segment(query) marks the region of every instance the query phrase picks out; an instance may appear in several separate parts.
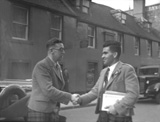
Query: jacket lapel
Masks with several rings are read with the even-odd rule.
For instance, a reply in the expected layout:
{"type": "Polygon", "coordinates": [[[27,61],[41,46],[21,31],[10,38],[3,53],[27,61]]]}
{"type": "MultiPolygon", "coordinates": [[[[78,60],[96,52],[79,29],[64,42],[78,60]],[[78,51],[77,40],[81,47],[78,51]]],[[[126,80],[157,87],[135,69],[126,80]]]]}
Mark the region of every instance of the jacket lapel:
{"type": "Polygon", "coordinates": [[[109,80],[106,88],[108,88],[113,82],[115,78],[119,75],[121,71],[119,70],[121,70],[122,62],[118,62],[118,63],[115,68],[111,76],[110,80],[109,80]]]}
{"type": "Polygon", "coordinates": [[[53,67],[52,68],[58,77],[58,78],[62,80],[60,72],[62,71],[59,71],[55,68],[57,67],[53,65],[53,67]]]}
{"type": "Polygon", "coordinates": [[[99,93],[101,93],[104,86],[103,87],[104,83],[104,79],[106,71],[107,70],[103,70],[99,80],[100,81],[99,86],[99,93]]]}
{"type": "Polygon", "coordinates": [[[56,68],[56,67],[52,61],[47,57],[46,59],[49,64],[49,65],[52,69],[52,71],[54,71],[56,75],[57,75],[61,82],[62,80],[63,84],[65,83],[63,77],[62,70],[60,69],[59,73],[57,69],[56,68]]]}

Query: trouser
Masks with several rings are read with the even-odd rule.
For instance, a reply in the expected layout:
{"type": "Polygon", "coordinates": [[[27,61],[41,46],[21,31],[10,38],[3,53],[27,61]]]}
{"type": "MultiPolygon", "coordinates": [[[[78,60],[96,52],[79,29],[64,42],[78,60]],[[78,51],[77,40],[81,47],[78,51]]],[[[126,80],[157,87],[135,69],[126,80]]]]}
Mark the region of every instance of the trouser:
{"type": "Polygon", "coordinates": [[[113,115],[103,111],[102,110],[99,114],[99,116],[97,122],[132,122],[132,117],[130,116],[122,116],[124,117],[121,116],[113,115]]]}
{"type": "Polygon", "coordinates": [[[66,117],[58,115],[59,114],[54,112],[50,113],[45,113],[39,112],[29,109],[28,108],[27,122],[66,122],[66,117]]]}

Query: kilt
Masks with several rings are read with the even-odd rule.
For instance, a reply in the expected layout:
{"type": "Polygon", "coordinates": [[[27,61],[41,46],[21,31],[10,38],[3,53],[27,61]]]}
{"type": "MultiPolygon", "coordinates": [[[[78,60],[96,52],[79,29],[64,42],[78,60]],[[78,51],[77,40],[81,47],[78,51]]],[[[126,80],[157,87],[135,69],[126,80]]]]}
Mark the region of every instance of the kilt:
{"type": "Polygon", "coordinates": [[[55,112],[49,113],[45,113],[39,112],[29,109],[28,108],[27,121],[28,122],[65,122],[66,120],[66,118],[62,116],[59,116],[58,113],[53,113],[55,112]]]}
{"type": "Polygon", "coordinates": [[[130,116],[119,116],[110,114],[104,111],[101,111],[99,114],[99,116],[97,122],[132,122],[132,117],[130,116]]]}

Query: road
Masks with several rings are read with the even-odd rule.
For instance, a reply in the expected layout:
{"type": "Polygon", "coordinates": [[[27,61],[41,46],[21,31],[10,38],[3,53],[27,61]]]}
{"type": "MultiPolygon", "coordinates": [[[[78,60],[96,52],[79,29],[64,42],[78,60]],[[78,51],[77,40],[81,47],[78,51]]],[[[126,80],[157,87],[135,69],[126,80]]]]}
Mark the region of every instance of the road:
{"type": "MultiPolygon", "coordinates": [[[[138,101],[135,106],[135,116],[133,116],[133,122],[160,122],[160,105],[156,104],[153,100],[140,100],[142,101],[138,101]]],[[[68,109],[69,108],[60,110],[60,115],[67,117],[67,121],[65,122],[96,122],[98,115],[94,113],[95,109],[95,105],[90,105],[92,106],[82,107],[72,107],[68,109]]],[[[10,119],[15,122],[20,121],[22,122],[24,120],[21,118],[17,119],[14,119],[16,120],[10,119]]],[[[0,122],[3,121],[5,120],[0,120],[0,122]]]]}
{"type": "MultiPolygon", "coordinates": [[[[158,105],[152,100],[142,100],[138,102],[137,102],[135,106],[136,107],[135,110],[135,116],[133,118],[133,122],[160,122],[160,105],[158,105]]],[[[88,107],[76,108],[63,110],[59,113],[67,117],[67,122],[96,122],[98,115],[94,114],[95,108],[95,106],[90,106],[88,107]]]]}

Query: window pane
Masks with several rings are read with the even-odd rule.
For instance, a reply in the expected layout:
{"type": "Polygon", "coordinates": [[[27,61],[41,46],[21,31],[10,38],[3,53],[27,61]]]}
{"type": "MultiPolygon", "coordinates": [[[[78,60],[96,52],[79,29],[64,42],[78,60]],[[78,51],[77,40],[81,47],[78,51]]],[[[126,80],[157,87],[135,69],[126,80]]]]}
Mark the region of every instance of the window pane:
{"type": "Polygon", "coordinates": [[[27,24],[27,9],[15,6],[14,5],[13,14],[13,20],[16,22],[24,24],[27,24]]]}
{"type": "Polygon", "coordinates": [[[22,38],[26,38],[26,25],[22,25],[13,23],[13,37],[22,38]]]}
{"type": "Polygon", "coordinates": [[[28,32],[27,33],[28,29],[28,9],[26,8],[24,8],[20,6],[13,5],[13,20],[12,24],[13,22],[13,27],[12,34],[13,38],[25,39],[26,41],[28,34],[27,36],[28,32]]]}
{"type": "Polygon", "coordinates": [[[95,48],[95,28],[92,26],[88,25],[88,46],[91,47],[95,48]]]}
{"type": "Polygon", "coordinates": [[[93,46],[91,47],[95,46],[93,44],[93,37],[90,37],[88,38],[89,42],[88,46],[93,46]]]}
{"type": "Polygon", "coordinates": [[[60,32],[55,30],[51,30],[50,33],[51,37],[55,37],[60,39],[60,32]]]}
{"type": "Polygon", "coordinates": [[[52,15],[51,18],[51,28],[61,29],[60,28],[60,24],[61,20],[60,16],[52,15]]]}
{"type": "Polygon", "coordinates": [[[139,55],[140,53],[140,47],[139,42],[140,44],[140,39],[135,37],[135,41],[134,45],[135,51],[135,55],[139,55]]]}
{"type": "Polygon", "coordinates": [[[150,68],[146,69],[140,69],[139,71],[141,76],[142,75],[157,75],[158,73],[158,68],[150,68]]]}
{"type": "Polygon", "coordinates": [[[75,3],[76,1],[76,7],[80,7],[80,0],[76,0],[75,3]]]}
{"type": "Polygon", "coordinates": [[[62,21],[62,17],[57,15],[51,14],[51,24],[50,33],[50,37],[55,37],[61,39],[61,33],[62,21]]]}
{"type": "Polygon", "coordinates": [[[94,27],[88,26],[88,35],[90,35],[94,36],[94,27]]]}
{"type": "Polygon", "coordinates": [[[89,0],[83,0],[83,6],[85,6],[89,8],[89,0]]]}
{"type": "Polygon", "coordinates": [[[105,35],[105,40],[103,41],[114,40],[114,35],[106,34],[105,35]]]}
{"type": "Polygon", "coordinates": [[[89,10],[90,9],[86,7],[82,7],[82,10],[84,13],[88,13],[89,10]]]}

